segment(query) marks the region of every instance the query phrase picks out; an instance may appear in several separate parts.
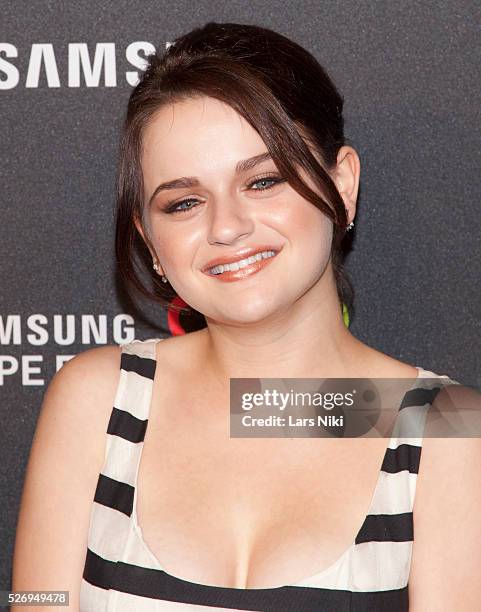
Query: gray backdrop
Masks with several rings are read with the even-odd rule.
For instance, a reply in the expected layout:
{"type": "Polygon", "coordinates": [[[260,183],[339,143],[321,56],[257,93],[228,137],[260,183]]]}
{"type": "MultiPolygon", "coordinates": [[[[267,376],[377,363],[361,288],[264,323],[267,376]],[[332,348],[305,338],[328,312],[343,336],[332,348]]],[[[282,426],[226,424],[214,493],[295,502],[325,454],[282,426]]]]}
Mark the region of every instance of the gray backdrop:
{"type": "Polygon", "coordinates": [[[142,56],[138,48],[156,47],[209,20],[253,23],[274,29],[305,45],[327,69],[345,98],[346,135],[361,157],[361,190],[352,246],[347,262],[356,290],[356,316],[350,330],[363,341],[396,358],[477,387],[481,385],[480,317],[480,222],[479,218],[480,168],[480,3],[465,0],[427,1],[257,2],[241,1],[104,1],[100,7],[93,0],[72,2],[3,2],[0,12],[1,204],[0,244],[2,251],[0,330],[1,455],[0,588],[9,588],[16,520],[27,458],[42,398],[61,356],[70,356],[99,344],[170,334],[165,314],[149,303],[139,310],[123,298],[115,280],[113,260],[113,218],[118,130],[142,56]],[[57,322],[67,323],[65,344],[53,334],[57,322]],[[88,78],[84,59],[89,59],[94,69],[88,78]],[[92,322],[99,326],[99,335],[88,334],[92,322]],[[93,63],[96,52],[108,68],[93,63]]]}

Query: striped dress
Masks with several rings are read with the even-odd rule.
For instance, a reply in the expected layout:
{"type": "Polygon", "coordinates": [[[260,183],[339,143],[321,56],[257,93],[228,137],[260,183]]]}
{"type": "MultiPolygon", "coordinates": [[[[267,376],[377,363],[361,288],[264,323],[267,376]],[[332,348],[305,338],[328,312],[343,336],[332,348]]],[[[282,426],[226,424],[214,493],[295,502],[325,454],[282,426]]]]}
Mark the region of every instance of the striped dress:
{"type": "Polygon", "coordinates": [[[329,567],[318,573],[292,584],[273,588],[228,588],[191,582],[169,574],[146,545],[136,517],[137,476],[149,414],[156,363],[156,338],[122,345],[120,377],[108,428],[104,463],[99,476],[91,510],[86,556],[80,591],[80,612],[136,612],[232,610],[246,610],[264,612],[348,612],[396,612],[408,610],[408,579],[410,570],[413,536],[413,508],[417,475],[420,461],[424,420],[428,407],[443,384],[458,384],[445,375],[441,377],[420,367],[414,384],[403,397],[387,447],[367,516],[350,547],[329,567]],[[419,437],[402,437],[402,423],[405,416],[419,423],[419,437]]]}

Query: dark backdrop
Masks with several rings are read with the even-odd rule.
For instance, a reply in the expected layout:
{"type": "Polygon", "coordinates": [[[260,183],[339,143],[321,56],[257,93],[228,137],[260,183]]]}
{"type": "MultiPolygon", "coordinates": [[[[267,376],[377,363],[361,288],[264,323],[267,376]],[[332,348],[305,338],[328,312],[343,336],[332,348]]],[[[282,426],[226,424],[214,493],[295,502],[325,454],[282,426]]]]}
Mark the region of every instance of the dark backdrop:
{"type": "Polygon", "coordinates": [[[114,279],[113,220],[118,133],[125,107],[144,53],[209,20],[253,23],[274,29],[303,44],[326,67],[345,98],[346,134],[361,158],[361,189],[352,247],[346,263],[356,289],[356,315],[350,330],[363,341],[396,358],[477,387],[481,386],[480,300],[480,72],[479,3],[467,1],[309,1],[288,3],[273,1],[138,1],[71,2],[3,2],[0,13],[1,205],[0,246],[2,250],[0,330],[1,455],[0,588],[9,589],[15,529],[25,467],[44,391],[61,359],[100,344],[170,334],[165,313],[148,303],[138,310],[123,297],[114,279]],[[55,325],[64,322],[65,342],[55,336],[55,325]]]}

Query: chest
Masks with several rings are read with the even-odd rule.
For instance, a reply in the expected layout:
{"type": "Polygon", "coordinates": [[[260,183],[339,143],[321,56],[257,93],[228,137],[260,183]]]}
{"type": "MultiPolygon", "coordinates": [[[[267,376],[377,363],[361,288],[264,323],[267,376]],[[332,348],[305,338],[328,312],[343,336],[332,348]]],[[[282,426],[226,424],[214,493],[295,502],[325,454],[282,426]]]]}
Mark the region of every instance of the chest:
{"type": "Polygon", "coordinates": [[[353,542],[366,516],[377,481],[387,443],[385,438],[355,439],[248,439],[230,438],[228,414],[220,410],[212,421],[197,401],[195,415],[189,410],[152,410],[147,429],[137,480],[137,517],[146,544],[167,572],[191,582],[241,588],[261,588],[292,583],[328,568],[353,542]]]}

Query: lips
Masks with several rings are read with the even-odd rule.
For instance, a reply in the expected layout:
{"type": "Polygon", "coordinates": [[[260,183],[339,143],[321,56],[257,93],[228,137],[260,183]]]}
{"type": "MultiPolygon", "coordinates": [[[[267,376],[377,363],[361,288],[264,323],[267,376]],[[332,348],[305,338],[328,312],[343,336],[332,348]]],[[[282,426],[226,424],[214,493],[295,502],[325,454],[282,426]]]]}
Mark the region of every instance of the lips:
{"type": "Polygon", "coordinates": [[[200,270],[205,273],[209,273],[209,269],[222,264],[229,264],[252,256],[264,251],[274,251],[276,254],[282,249],[272,245],[262,245],[257,247],[246,247],[228,255],[227,254],[211,260],[200,270]]]}
{"type": "Polygon", "coordinates": [[[217,282],[226,283],[231,283],[246,280],[257,274],[272,263],[276,258],[279,252],[279,251],[272,256],[266,258],[262,257],[259,259],[253,256],[254,262],[236,270],[228,270],[218,274],[213,274],[209,272],[204,273],[209,277],[217,282]]]}

